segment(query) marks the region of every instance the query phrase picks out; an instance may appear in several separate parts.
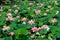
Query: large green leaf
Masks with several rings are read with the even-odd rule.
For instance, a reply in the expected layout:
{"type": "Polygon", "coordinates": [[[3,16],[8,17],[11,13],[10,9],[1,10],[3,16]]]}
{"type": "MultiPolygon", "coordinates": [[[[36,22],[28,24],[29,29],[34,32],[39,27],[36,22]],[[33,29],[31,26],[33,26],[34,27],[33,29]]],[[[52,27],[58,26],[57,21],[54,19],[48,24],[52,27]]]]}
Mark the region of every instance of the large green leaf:
{"type": "Polygon", "coordinates": [[[18,34],[22,34],[27,35],[28,34],[28,30],[25,29],[27,28],[21,28],[16,30],[15,29],[15,34],[20,35],[18,34]]]}
{"type": "Polygon", "coordinates": [[[5,40],[12,40],[12,37],[6,37],[5,40]]]}

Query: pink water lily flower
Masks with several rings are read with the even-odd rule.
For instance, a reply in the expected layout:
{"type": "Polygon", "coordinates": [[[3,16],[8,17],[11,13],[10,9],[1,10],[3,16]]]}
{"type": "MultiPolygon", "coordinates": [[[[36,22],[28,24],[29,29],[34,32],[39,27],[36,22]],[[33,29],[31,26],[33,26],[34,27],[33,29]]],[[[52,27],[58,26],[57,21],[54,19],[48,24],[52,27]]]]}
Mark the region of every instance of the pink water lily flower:
{"type": "Polygon", "coordinates": [[[36,15],[40,14],[41,10],[35,10],[36,15]]]}
{"type": "Polygon", "coordinates": [[[12,36],[14,35],[14,32],[12,32],[8,33],[12,36]]]}
{"type": "Polygon", "coordinates": [[[31,25],[35,23],[33,22],[35,21],[31,20],[27,22],[31,25]]]}
{"type": "Polygon", "coordinates": [[[20,16],[16,16],[16,18],[20,18],[20,16]]]}
{"type": "Polygon", "coordinates": [[[38,32],[40,30],[36,27],[35,27],[31,29],[33,32],[38,32]]]}
{"type": "Polygon", "coordinates": [[[9,18],[6,18],[6,21],[9,21],[9,18]]]}
{"type": "Polygon", "coordinates": [[[19,10],[16,9],[14,12],[15,14],[18,13],[19,10]]]}
{"type": "Polygon", "coordinates": [[[42,24],[41,29],[46,29],[48,32],[50,29],[48,25],[43,25],[42,24]]]}
{"type": "Polygon", "coordinates": [[[22,21],[26,21],[27,18],[25,16],[23,19],[22,17],[22,21]]]}
{"type": "Polygon", "coordinates": [[[54,18],[54,19],[50,21],[53,23],[57,22],[57,19],[54,18]]]}

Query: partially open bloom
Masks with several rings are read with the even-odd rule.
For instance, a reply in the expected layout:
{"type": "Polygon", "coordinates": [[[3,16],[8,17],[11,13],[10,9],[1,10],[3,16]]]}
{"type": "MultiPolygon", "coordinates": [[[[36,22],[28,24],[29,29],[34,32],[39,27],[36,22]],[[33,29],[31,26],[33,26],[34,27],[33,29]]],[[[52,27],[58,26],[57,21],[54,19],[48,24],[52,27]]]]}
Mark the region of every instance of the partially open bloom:
{"type": "Polygon", "coordinates": [[[41,30],[41,27],[37,28],[40,30],[41,30]]]}
{"type": "Polygon", "coordinates": [[[51,8],[51,6],[48,6],[48,8],[51,8]]]}
{"type": "Polygon", "coordinates": [[[12,14],[10,13],[8,13],[7,16],[12,16],[12,14]]]}
{"type": "Polygon", "coordinates": [[[35,35],[34,36],[32,33],[31,38],[34,38],[35,35]]]}
{"type": "Polygon", "coordinates": [[[40,30],[36,27],[35,27],[31,29],[33,32],[38,32],[40,30]]]}
{"type": "Polygon", "coordinates": [[[16,16],[16,18],[20,18],[20,16],[16,16]]]}
{"type": "Polygon", "coordinates": [[[35,21],[31,20],[27,22],[31,25],[35,23],[33,22],[35,21]]]}
{"type": "Polygon", "coordinates": [[[57,22],[57,19],[53,18],[55,19],[52,20],[50,21],[54,23],[57,22]]]}
{"type": "Polygon", "coordinates": [[[38,3],[36,4],[40,7],[43,7],[45,5],[42,3],[38,3]]]}
{"type": "Polygon", "coordinates": [[[9,20],[13,20],[15,19],[11,17],[10,19],[9,17],[9,20]]]}
{"type": "Polygon", "coordinates": [[[5,31],[10,29],[10,27],[8,26],[3,26],[2,30],[5,31]]]}
{"type": "Polygon", "coordinates": [[[31,3],[30,1],[29,5],[33,5],[32,1],[31,3]]]}
{"type": "Polygon", "coordinates": [[[6,18],[6,21],[9,21],[9,18],[6,18]]]}
{"type": "Polygon", "coordinates": [[[36,32],[36,35],[40,35],[40,33],[38,32],[36,32]]]}
{"type": "Polygon", "coordinates": [[[20,20],[17,21],[20,22],[20,20]]]}
{"type": "Polygon", "coordinates": [[[11,13],[8,13],[7,16],[9,20],[14,20],[14,19],[11,13]]]}
{"type": "Polygon", "coordinates": [[[15,8],[18,6],[16,5],[12,6],[15,8]]]}
{"type": "Polygon", "coordinates": [[[35,10],[36,15],[40,14],[41,10],[35,10]]]}
{"type": "Polygon", "coordinates": [[[12,32],[8,33],[12,36],[14,35],[14,32],[12,32]]]}
{"type": "Polygon", "coordinates": [[[11,11],[11,9],[8,9],[8,11],[11,11]]]}
{"type": "Polygon", "coordinates": [[[46,35],[41,35],[42,38],[46,37],[44,36],[46,35]]]}
{"type": "Polygon", "coordinates": [[[49,12],[49,9],[47,9],[46,12],[49,12]]]}
{"type": "Polygon", "coordinates": [[[47,31],[50,29],[48,25],[44,25],[40,27],[42,28],[40,29],[47,29],[47,31]]]}
{"type": "Polygon", "coordinates": [[[48,13],[44,13],[44,16],[48,15],[46,14],[48,13]]]}
{"type": "Polygon", "coordinates": [[[19,10],[15,10],[14,12],[15,14],[18,13],[19,10]]]}
{"type": "Polygon", "coordinates": [[[26,24],[26,22],[21,23],[24,24],[26,24]]]}
{"type": "Polygon", "coordinates": [[[26,21],[27,18],[25,16],[23,19],[22,17],[22,21],[26,21]]]}
{"type": "Polygon", "coordinates": [[[11,16],[12,17],[8,16],[9,21],[10,20],[14,20],[15,19],[11,16]]]}
{"type": "Polygon", "coordinates": [[[43,7],[45,5],[42,3],[41,2],[40,7],[43,7]]]}

